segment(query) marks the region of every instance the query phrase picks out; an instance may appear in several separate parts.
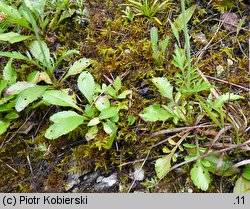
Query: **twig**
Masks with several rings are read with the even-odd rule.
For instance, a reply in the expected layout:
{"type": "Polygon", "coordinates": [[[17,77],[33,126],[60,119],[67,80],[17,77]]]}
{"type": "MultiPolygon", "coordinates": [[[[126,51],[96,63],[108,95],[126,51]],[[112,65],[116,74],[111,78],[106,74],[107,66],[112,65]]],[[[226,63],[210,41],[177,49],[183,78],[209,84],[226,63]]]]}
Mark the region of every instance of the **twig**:
{"type": "Polygon", "coordinates": [[[222,80],[218,78],[206,75],[205,76],[205,77],[211,79],[221,82],[234,86],[245,90],[248,91],[250,91],[250,89],[247,88],[239,85],[237,84],[232,83],[224,80],[222,80]]]}
{"type": "Polygon", "coordinates": [[[156,132],[151,135],[150,137],[159,136],[157,135],[167,134],[171,133],[180,132],[184,130],[190,130],[199,128],[210,127],[215,127],[218,125],[196,125],[198,126],[184,127],[169,129],[164,129],[156,132]]]}
{"type": "Polygon", "coordinates": [[[3,163],[12,170],[16,173],[18,173],[18,171],[6,163],[4,162],[0,159],[1,162],[3,163]]]}
{"type": "MultiPolygon", "coordinates": [[[[140,172],[143,167],[148,158],[149,155],[151,151],[151,149],[150,149],[147,154],[147,155],[144,160],[139,170],[140,172]]],[[[128,191],[128,194],[130,192],[134,185],[136,181],[135,177],[128,191]]]]}
{"type": "Polygon", "coordinates": [[[34,176],[33,170],[31,164],[29,156],[28,155],[26,156],[29,166],[32,176],[34,176]]]}
{"type": "Polygon", "coordinates": [[[206,149],[205,154],[208,153],[208,152],[215,143],[223,133],[224,133],[232,128],[232,126],[227,126],[223,128],[222,128],[211,142],[210,144],[206,149]]]}

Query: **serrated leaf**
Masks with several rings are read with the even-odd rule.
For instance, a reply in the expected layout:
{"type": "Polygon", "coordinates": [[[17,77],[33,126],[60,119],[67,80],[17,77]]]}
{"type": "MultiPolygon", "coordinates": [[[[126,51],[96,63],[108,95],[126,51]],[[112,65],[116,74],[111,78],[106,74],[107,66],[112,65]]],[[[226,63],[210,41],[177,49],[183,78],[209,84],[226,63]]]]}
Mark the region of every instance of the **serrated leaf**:
{"type": "Polygon", "coordinates": [[[38,99],[38,98],[42,96],[42,95],[45,91],[48,88],[45,86],[33,86],[35,87],[31,87],[24,90],[18,95],[15,106],[16,111],[19,112],[21,111],[31,103],[38,99]]]}
{"type": "Polygon", "coordinates": [[[108,96],[102,96],[98,97],[98,98],[95,103],[95,107],[100,111],[101,111],[109,107],[110,107],[110,102],[108,98],[106,97],[108,96]]]}
{"type": "Polygon", "coordinates": [[[50,56],[50,52],[48,47],[46,43],[44,41],[40,41],[40,43],[37,41],[34,41],[29,44],[29,49],[32,55],[38,60],[45,66],[48,68],[51,68],[50,56]],[[41,44],[41,47],[40,49],[40,45],[41,44]]]}
{"type": "Polygon", "coordinates": [[[55,114],[50,117],[50,121],[54,122],[54,124],[53,124],[46,130],[45,137],[49,139],[55,139],[70,132],[76,128],[83,123],[83,121],[87,118],[83,116],[78,114],[73,111],[63,111],[55,114]]]}
{"type": "Polygon", "coordinates": [[[204,191],[206,191],[209,187],[209,185],[211,181],[210,175],[208,171],[202,164],[200,160],[197,160],[190,172],[191,178],[195,186],[200,189],[204,191]]]}
{"type": "Polygon", "coordinates": [[[239,177],[235,184],[233,191],[235,193],[250,193],[250,181],[242,177],[239,177]]]}
{"type": "Polygon", "coordinates": [[[10,126],[10,122],[8,122],[0,120],[0,135],[6,132],[9,126],[10,126]]]}
{"type": "Polygon", "coordinates": [[[20,42],[29,38],[30,38],[30,36],[22,35],[21,35],[17,33],[11,32],[6,33],[0,34],[0,41],[7,41],[11,43],[11,44],[15,43],[20,42]]]}
{"type": "Polygon", "coordinates": [[[143,110],[144,111],[140,114],[139,115],[143,120],[152,122],[159,121],[165,121],[172,117],[172,114],[169,113],[163,109],[161,107],[159,104],[153,104],[155,105],[151,105],[143,110]]]}
{"type": "Polygon", "coordinates": [[[88,122],[87,126],[94,126],[100,123],[100,122],[99,118],[96,117],[92,119],[88,122]]]}
{"type": "Polygon", "coordinates": [[[35,85],[35,84],[23,81],[19,82],[17,82],[9,87],[9,88],[6,89],[5,94],[8,95],[14,95],[18,94],[22,91],[28,88],[36,86],[35,85]]]}
{"type": "Polygon", "coordinates": [[[76,75],[80,73],[84,70],[91,64],[90,59],[84,58],[82,58],[78,60],[74,62],[74,63],[70,68],[68,71],[68,72],[62,80],[62,81],[69,77],[69,76],[76,75]]]}
{"type": "Polygon", "coordinates": [[[110,108],[107,108],[101,111],[101,112],[98,117],[100,120],[106,119],[116,116],[118,113],[119,112],[117,108],[113,107],[108,107],[110,108]]]}
{"type": "Polygon", "coordinates": [[[72,97],[65,92],[61,90],[47,90],[43,95],[43,99],[44,101],[54,105],[56,105],[68,107],[72,107],[80,111],[82,111],[76,104],[76,103],[72,98],[72,97]]]}
{"type": "Polygon", "coordinates": [[[152,79],[152,81],[154,84],[158,89],[158,90],[162,96],[167,98],[171,100],[173,100],[173,87],[170,83],[166,77],[156,77],[152,79]]]}
{"type": "Polygon", "coordinates": [[[119,76],[117,77],[116,78],[113,85],[116,91],[118,92],[121,88],[122,86],[120,77],[119,76]]]}
{"type": "Polygon", "coordinates": [[[240,99],[244,99],[244,97],[242,96],[231,93],[227,93],[225,94],[224,94],[218,97],[212,105],[212,106],[214,109],[223,108],[221,107],[225,104],[224,103],[231,101],[239,100],[240,99]]]}
{"type": "Polygon", "coordinates": [[[88,72],[83,71],[80,75],[79,75],[77,83],[79,89],[86,98],[90,104],[93,102],[94,98],[95,84],[93,76],[88,72]]]}
{"type": "Polygon", "coordinates": [[[124,90],[124,91],[116,97],[119,99],[125,99],[127,95],[129,95],[131,92],[131,90],[124,90]]]}
{"type": "Polygon", "coordinates": [[[165,156],[156,160],[155,166],[155,170],[158,178],[163,178],[169,170],[171,166],[171,160],[172,156],[173,155],[169,154],[165,156]]]}

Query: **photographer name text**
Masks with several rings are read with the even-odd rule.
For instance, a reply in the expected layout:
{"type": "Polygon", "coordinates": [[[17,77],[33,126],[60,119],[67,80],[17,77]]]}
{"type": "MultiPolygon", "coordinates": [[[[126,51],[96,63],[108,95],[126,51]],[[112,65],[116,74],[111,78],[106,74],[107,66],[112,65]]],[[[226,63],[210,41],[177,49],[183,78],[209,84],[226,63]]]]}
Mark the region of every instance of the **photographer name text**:
{"type": "Polygon", "coordinates": [[[87,205],[88,203],[88,197],[86,196],[70,197],[66,197],[63,195],[45,195],[42,197],[36,197],[35,195],[31,196],[23,195],[18,196],[14,195],[7,195],[9,196],[4,196],[2,199],[2,204],[5,206],[9,206],[9,205],[13,206],[18,205],[87,205]]]}

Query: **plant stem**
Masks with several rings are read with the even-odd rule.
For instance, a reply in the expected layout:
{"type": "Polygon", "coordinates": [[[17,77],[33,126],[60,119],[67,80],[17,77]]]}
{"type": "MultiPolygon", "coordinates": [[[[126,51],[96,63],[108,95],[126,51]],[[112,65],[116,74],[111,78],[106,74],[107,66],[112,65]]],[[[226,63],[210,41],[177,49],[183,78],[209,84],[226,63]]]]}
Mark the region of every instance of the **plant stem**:
{"type": "Polygon", "coordinates": [[[187,77],[186,82],[187,80],[187,88],[190,89],[190,81],[191,83],[190,79],[191,67],[191,63],[190,46],[188,33],[187,24],[185,8],[185,0],[181,0],[181,6],[183,19],[184,25],[183,29],[185,40],[185,51],[187,55],[187,65],[188,63],[187,77]]]}
{"type": "Polygon", "coordinates": [[[24,1],[22,1],[25,9],[27,13],[28,17],[29,15],[30,22],[32,26],[34,32],[39,45],[41,51],[43,56],[44,60],[47,70],[48,75],[49,73],[50,78],[53,74],[52,68],[50,63],[47,62],[45,53],[43,49],[42,44],[41,45],[42,40],[38,32],[39,30],[39,29],[35,21],[35,20],[30,11],[30,9],[29,9],[24,1]]]}

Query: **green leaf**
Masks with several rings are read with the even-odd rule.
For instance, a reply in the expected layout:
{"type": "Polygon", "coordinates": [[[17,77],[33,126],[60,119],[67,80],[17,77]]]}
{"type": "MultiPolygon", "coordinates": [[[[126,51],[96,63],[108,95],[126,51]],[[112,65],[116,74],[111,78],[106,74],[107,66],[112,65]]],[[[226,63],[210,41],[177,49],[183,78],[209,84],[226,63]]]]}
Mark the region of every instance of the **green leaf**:
{"type": "Polygon", "coordinates": [[[24,19],[15,7],[11,6],[10,6],[6,4],[2,1],[0,1],[0,11],[6,14],[7,14],[7,21],[8,19],[11,23],[16,24],[17,24],[26,28],[30,30],[32,29],[29,27],[29,23],[24,19]]]}
{"type": "Polygon", "coordinates": [[[35,13],[37,13],[39,15],[43,15],[44,11],[44,7],[45,7],[46,0],[24,0],[24,2],[29,9],[35,13]]]}
{"type": "Polygon", "coordinates": [[[156,27],[152,27],[150,30],[150,39],[153,45],[156,46],[157,46],[158,42],[158,31],[156,27]]]}
{"type": "Polygon", "coordinates": [[[158,90],[162,96],[168,98],[168,99],[173,100],[173,87],[170,83],[166,77],[156,77],[152,79],[152,81],[158,89],[158,90]]]}
{"type": "Polygon", "coordinates": [[[250,193],[250,181],[242,177],[239,177],[235,184],[233,191],[235,193],[250,193]]]}
{"type": "Polygon", "coordinates": [[[109,120],[107,120],[107,121],[102,123],[104,131],[108,134],[112,134],[113,130],[114,132],[116,128],[115,123],[114,123],[109,120]]]}
{"type": "Polygon", "coordinates": [[[48,88],[45,86],[33,86],[35,87],[31,87],[24,90],[18,95],[15,106],[16,111],[19,112],[21,111],[27,106],[31,103],[38,99],[38,98],[42,96],[42,95],[45,91],[48,88]]]}
{"type": "Polygon", "coordinates": [[[65,57],[75,54],[79,54],[79,51],[75,50],[66,50],[68,51],[64,51],[61,56],[57,59],[55,65],[54,63],[54,68],[55,68],[62,62],[65,57]]]}
{"type": "Polygon", "coordinates": [[[29,44],[29,49],[33,56],[38,60],[45,66],[48,68],[51,68],[50,56],[50,52],[48,47],[46,43],[44,41],[40,41],[40,43],[37,41],[34,41],[29,44]],[[40,45],[41,44],[41,47],[40,49],[40,45]]]}
{"type": "Polygon", "coordinates": [[[152,122],[159,121],[165,121],[174,116],[171,115],[173,114],[168,113],[168,112],[161,108],[159,104],[154,104],[144,109],[142,113],[138,115],[143,119],[143,120],[152,122]]]}
{"type": "Polygon", "coordinates": [[[61,90],[47,90],[43,95],[43,99],[44,101],[54,105],[57,105],[67,107],[71,107],[76,109],[80,111],[82,111],[81,108],[80,108],[76,105],[76,101],[74,101],[72,97],[65,92],[61,90]]]}
{"type": "MultiPolygon", "coordinates": [[[[178,31],[179,31],[183,30],[184,26],[183,15],[181,14],[175,19],[174,23],[178,31]]],[[[185,13],[186,19],[186,23],[188,23],[192,16],[196,8],[196,5],[194,5],[192,6],[187,9],[186,9],[185,13]]]]}
{"type": "Polygon", "coordinates": [[[228,93],[224,94],[218,97],[212,105],[212,109],[213,108],[216,110],[220,108],[223,108],[221,107],[225,104],[224,103],[231,101],[234,101],[240,99],[244,99],[244,97],[239,95],[236,95],[232,93],[228,93]]]}
{"type": "MultiPolygon", "coordinates": [[[[10,101],[9,100],[11,100],[12,98],[14,98],[14,95],[4,96],[3,98],[0,99],[0,105],[4,104],[10,101]]],[[[10,102],[11,102],[11,101],[10,102]]]]}
{"type": "Polygon", "coordinates": [[[202,164],[200,160],[197,160],[190,172],[191,178],[195,186],[200,189],[204,191],[206,191],[209,187],[210,182],[211,180],[210,175],[208,171],[202,164]]]}
{"type": "Polygon", "coordinates": [[[10,58],[19,59],[27,61],[29,61],[29,59],[25,56],[20,53],[21,52],[16,52],[14,51],[12,52],[0,52],[0,56],[9,57],[10,58]]]}
{"type": "Polygon", "coordinates": [[[119,112],[117,108],[113,107],[108,107],[110,108],[107,108],[101,111],[101,112],[98,117],[99,117],[100,120],[106,119],[116,116],[118,113],[119,112]]]}
{"type": "Polygon", "coordinates": [[[6,87],[8,83],[8,81],[6,80],[1,80],[0,83],[0,97],[1,99],[1,94],[2,92],[6,87]]]}
{"type": "Polygon", "coordinates": [[[98,117],[96,117],[92,119],[88,122],[87,126],[94,126],[100,123],[100,121],[98,117]]]}
{"type": "Polygon", "coordinates": [[[180,46],[180,41],[179,32],[175,25],[176,24],[173,24],[169,19],[171,27],[171,28],[174,35],[178,43],[179,48],[180,46]]]}
{"type": "Polygon", "coordinates": [[[13,120],[18,118],[20,116],[15,112],[10,112],[5,116],[5,120],[13,120]]]}
{"type": "MultiPolygon", "coordinates": [[[[110,124],[108,125],[113,128],[110,129],[113,129],[112,133],[111,133],[107,142],[106,148],[109,149],[112,147],[114,140],[116,137],[117,129],[116,125],[112,124],[110,124]]],[[[110,122],[111,123],[109,120],[108,123],[110,122]]]]}
{"type": "Polygon", "coordinates": [[[220,155],[213,155],[208,157],[207,157],[201,160],[201,162],[206,161],[208,161],[210,164],[210,166],[206,167],[207,170],[212,173],[221,176],[230,176],[235,174],[239,172],[239,169],[237,168],[230,169],[234,165],[230,158],[226,155],[221,160],[220,155]],[[217,166],[219,163],[220,165],[220,167],[218,169],[217,166]]]}
{"type": "Polygon", "coordinates": [[[52,82],[48,74],[45,72],[33,71],[35,72],[30,73],[27,78],[27,80],[28,82],[36,84],[42,81],[43,81],[48,84],[52,84],[52,82]]]}
{"type": "Polygon", "coordinates": [[[95,114],[95,108],[92,106],[88,104],[85,106],[85,112],[88,117],[93,118],[95,114]]]}
{"type": "Polygon", "coordinates": [[[10,122],[8,122],[0,120],[0,135],[6,132],[9,126],[10,126],[10,122]]]}
{"type": "Polygon", "coordinates": [[[116,91],[118,92],[121,88],[122,86],[120,77],[119,76],[117,77],[116,78],[113,85],[116,91]]]}
{"type": "Polygon", "coordinates": [[[106,97],[108,96],[102,96],[98,97],[98,98],[95,103],[95,107],[100,111],[104,111],[103,110],[110,107],[110,102],[108,98],[106,97]]]}
{"type": "Polygon", "coordinates": [[[249,164],[245,166],[242,173],[242,177],[246,178],[245,179],[250,181],[250,165],[249,164]]]}
{"type": "Polygon", "coordinates": [[[132,116],[128,116],[128,120],[127,118],[128,122],[129,127],[130,126],[134,124],[136,120],[136,117],[132,116]]]}
{"type": "Polygon", "coordinates": [[[130,90],[124,90],[124,91],[116,97],[119,99],[125,99],[127,95],[131,94],[132,91],[130,90]]]}
{"type": "Polygon", "coordinates": [[[83,116],[78,114],[73,111],[63,111],[55,114],[50,117],[50,121],[54,122],[54,124],[53,124],[46,130],[45,137],[49,139],[55,139],[70,132],[76,128],[83,123],[83,121],[87,118],[83,116]]]}
{"type": "Polygon", "coordinates": [[[28,88],[36,86],[35,85],[35,84],[23,81],[19,82],[17,82],[9,87],[9,88],[6,89],[5,94],[8,95],[14,95],[18,94],[22,91],[28,88]]]}
{"type": "Polygon", "coordinates": [[[86,98],[90,104],[93,102],[94,98],[95,84],[93,76],[88,72],[83,71],[80,75],[79,75],[77,83],[79,89],[86,98]]]}
{"type": "Polygon", "coordinates": [[[165,56],[165,54],[170,38],[171,37],[166,37],[165,39],[159,42],[159,45],[163,56],[165,56]]]}
{"type": "Polygon", "coordinates": [[[182,145],[186,148],[192,149],[196,148],[196,145],[195,144],[183,143],[182,145]]]}
{"type": "Polygon", "coordinates": [[[27,39],[31,37],[32,36],[21,35],[17,33],[11,32],[6,33],[0,34],[0,41],[7,41],[11,43],[11,44],[15,43],[20,42],[27,39]]]}
{"type": "Polygon", "coordinates": [[[3,79],[8,81],[8,84],[11,85],[15,83],[16,83],[17,75],[16,71],[15,70],[12,66],[12,59],[9,59],[9,60],[3,70],[3,79]]]}
{"type": "Polygon", "coordinates": [[[171,160],[172,156],[173,155],[169,154],[165,156],[156,160],[155,166],[155,170],[158,178],[163,178],[169,170],[171,166],[171,160]]]}
{"type": "Polygon", "coordinates": [[[84,58],[82,58],[78,60],[74,62],[74,63],[70,68],[68,72],[62,80],[62,81],[66,79],[70,76],[79,74],[80,73],[84,70],[91,64],[90,59],[84,58]]]}
{"type": "Polygon", "coordinates": [[[117,97],[117,93],[114,88],[110,87],[112,86],[107,86],[105,90],[107,93],[108,94],[113,97],[116,98],[117,97]]]}

